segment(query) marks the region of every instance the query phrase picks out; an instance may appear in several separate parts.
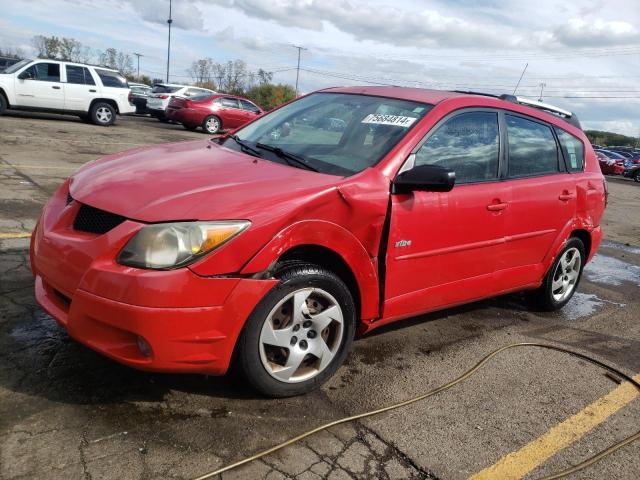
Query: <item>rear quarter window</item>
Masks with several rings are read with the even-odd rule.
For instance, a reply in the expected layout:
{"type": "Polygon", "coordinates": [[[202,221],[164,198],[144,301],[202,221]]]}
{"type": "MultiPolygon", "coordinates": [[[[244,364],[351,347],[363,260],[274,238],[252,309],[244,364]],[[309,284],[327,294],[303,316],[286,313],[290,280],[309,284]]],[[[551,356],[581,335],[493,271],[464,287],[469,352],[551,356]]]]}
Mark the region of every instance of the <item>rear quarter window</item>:
{"type": "Polygon", "coordinates": [[[95,69],[104,87],[129,88],[128,83],[126,79],[123,75],[118,72],[100,69],[95,69]]]}
{"type": "Polygon", "coordinates": [[[580,172],[584,170],[584,143],[576,137],[561,129],[556,128],[556,133],[558,137],[567,168],[568,172],[580,172]]]}

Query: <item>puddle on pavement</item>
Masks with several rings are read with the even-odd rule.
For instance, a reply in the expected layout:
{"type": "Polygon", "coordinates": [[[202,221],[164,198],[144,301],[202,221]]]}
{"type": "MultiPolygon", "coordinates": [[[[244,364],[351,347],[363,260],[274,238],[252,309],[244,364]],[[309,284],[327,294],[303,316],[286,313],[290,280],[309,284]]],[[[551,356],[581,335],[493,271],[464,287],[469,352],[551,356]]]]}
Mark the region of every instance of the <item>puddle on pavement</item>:
{"type": "Polygon", "coordinates": [[[613,286],[620,286],[624,282],[633,283],[640,287],[640,267],[606,255],[597,254],[589,264],[585,267],[584,272],[588,280],[592,282],[613,286]]]}
{"type": "Polygon", "coordinates": [[[570,301],[565,305],[561,311],[562,314],[570,320],[575,320],[592,315],[594,313],[605,304],[611,304],[622,308],[626,306],[625,304],[615,302],[601,299],[594,294],[589,294],[578,292],[576,292],[570,301]]]}
{"type": "Polygon", "coordinates": [[[640,255],[640,248],[636,247],[626,244],[617,243],[608,241],[604,241],[601,243],[601,247],[614,249],[637,255],[640,255]]]}

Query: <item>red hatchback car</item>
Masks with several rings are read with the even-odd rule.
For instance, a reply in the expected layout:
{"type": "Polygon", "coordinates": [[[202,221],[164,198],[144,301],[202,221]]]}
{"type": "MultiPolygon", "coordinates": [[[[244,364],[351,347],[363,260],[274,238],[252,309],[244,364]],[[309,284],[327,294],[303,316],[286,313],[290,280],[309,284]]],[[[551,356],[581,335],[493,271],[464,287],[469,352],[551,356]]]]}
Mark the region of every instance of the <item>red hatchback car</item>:
{"type": "Polygon", "coordinates": [[[214,134],[224,130],[232,130],[244,125],[263,113],[262,109],[248,100],[238,97],[221,94],[207,95],[187,98],[183,97],[172,97],[166,111],[166,117],[170,120],[180,123],[189,130],[194,130],[201,127],[205,133],[214,134]]]}
{"type": "Polygon", "coordinates": [[[303,97],[266,114],[232,134],[212,139],[160,145],[114,154],[86,165],[64,182],[45,207],[32,236],[31,257],[37,300],[76,340],[115,360],[143,370],[224,374],[233,360],[253,387],[270,397],[307,393],[329,378],[343,362],[355,335],[404,318],[505,293],[526,290],[539,307],[557,310],[567,303],[578,286],[584,265],[593,257],[601,241],[607,187],[592,148],[573,114],[542,104],[524,105],[520,98],[393,87],[329,88],[303,97]],[[328,119],[340,119],[341,128],[328,128],[328,119]]]}

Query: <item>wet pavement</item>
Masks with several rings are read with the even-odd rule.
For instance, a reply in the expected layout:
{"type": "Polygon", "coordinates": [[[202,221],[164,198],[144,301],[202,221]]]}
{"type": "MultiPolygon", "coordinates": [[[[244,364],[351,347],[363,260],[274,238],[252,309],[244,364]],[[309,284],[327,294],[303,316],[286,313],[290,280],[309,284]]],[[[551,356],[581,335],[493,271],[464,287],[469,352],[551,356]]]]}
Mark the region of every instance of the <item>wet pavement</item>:
{"type": "MultiPolygon", "coordinates": [[[[553,313],[531,312],[521,295],[511,295],[402,321],[356,341],[347,362],[321,390],[299,398],[272,400],[257,397],[233,374],[221,378],[192,375],[165,375],[139,372],[117,364],[72,341],[34,302],[26,239],[0,239],[0,479],[189,479],[264,449],[322,423],[418,395],[456,377],[498,346],[521,341],[550,343],[584,352],[634,375],[640,372],[640,240],[638,219],[616,205],[640,204],[640,185],[610,182],[611,196],[606,222],[613,232],[586,271],[578,292],[564,311],[553,313]]],[[[386,414],[330,429],[271,456],[226,474],[222,478],[306,479],[403,478],[463,479],[468,477],[536,438],[617,386],[591,364],[558,353],[532,349],[507,350],[465,383],[425,401],[386,414]]],[[[14,115],[0,118],[0,232],[22,232],[31,228],[50,192],[80,164],[107,153],[146,143],[203,137],[192,132],[144,118],[123,119],[115,128],[103,129],[62,117],[14,115]]],[[[538,478],[575,464],[640,428],[640,402],[638,398],[531,472],[526,478],[538,478]]],[[[632,479],[640,468],[640,442],[634,443],[574,477],[582,479],[632,479]]]]}

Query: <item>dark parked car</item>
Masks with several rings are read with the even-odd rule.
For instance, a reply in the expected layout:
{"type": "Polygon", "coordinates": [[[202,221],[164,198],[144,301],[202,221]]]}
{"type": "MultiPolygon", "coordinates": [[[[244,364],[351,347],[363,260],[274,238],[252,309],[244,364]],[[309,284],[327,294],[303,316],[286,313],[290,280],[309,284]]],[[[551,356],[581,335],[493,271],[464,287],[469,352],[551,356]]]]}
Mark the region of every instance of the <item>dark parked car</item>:
{"type": "Polygon", "coordinates": [[[4,71],[7,68],[12,65],[16,63],[21,60],[19,58],[9,57],[0,56],[0,72],[4,71]]]}
{"type": "Polygon", "coordinates": [[[136,108],[136,114],[142,114],[147,113],[146,106],[149,95],[152,91],[152,89],[149,85],[134,83],[129,84],[131,91],[132,101],[136,108]]]}
{"type": "Polygon", "coordinates": [[[623,176],[630,178],[631,178],[636,182],[640,182],[640,164],[638,165],[634,165],[630,167],[625,169],[623,173],[623,176]]]}

